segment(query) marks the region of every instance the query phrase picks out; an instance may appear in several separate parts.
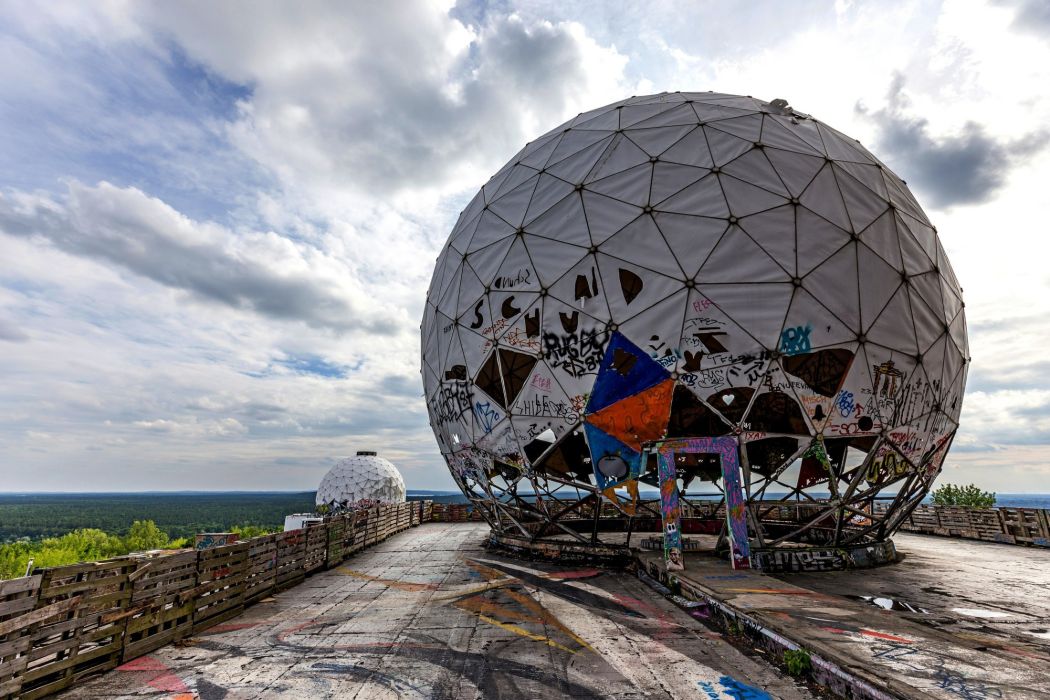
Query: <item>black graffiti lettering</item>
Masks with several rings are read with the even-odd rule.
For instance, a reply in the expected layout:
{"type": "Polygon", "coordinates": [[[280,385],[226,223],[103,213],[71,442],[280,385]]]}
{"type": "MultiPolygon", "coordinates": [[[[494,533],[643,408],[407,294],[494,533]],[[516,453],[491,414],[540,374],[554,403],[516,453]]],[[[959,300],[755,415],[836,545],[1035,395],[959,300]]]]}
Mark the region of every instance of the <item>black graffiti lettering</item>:
{"type": "Polygon", "coordinates": [[[625,303],[629,305],[634,301],[641,292],[644,286],[643,280],[635,273],[627,269],[619,268],[619,280],[625,303]]]}
{"type": "Polygon", "coordinates": [[[684,351],[684,357],[685,361],[682,369],[686,372],[698,372],[701,368],[702,360],[704,356],[704,352],[698,352],[694,353],[690,351],[684,351]]]}
{"type": "Polygon", "coordinates": [[[515,297],[512,295],[503,301],[501,308],[501,312],[504,319],[510,319],[516,316],[521,312],[520,308],[514,306],[514,301],[515,297]]]}
{"type": "Polygon", "coordinates": [[[710,354],[723,353],[728,350],[718,338],[718,336],[727,336],[727,333],[719,331],[713,332],[695,332],[694,335],[710,354]]]}
{"type": "Polygon", "coordinates": [[[568,424],[575,424],[580,418],[579,412],[571,403],[553,400],[548,395],[539,395],[517,403],[514,410],[517,415],[536,417],[551,417],[563,419],[568,424]]]}
{"type": "Polygon", "coordinates": [[[540,309],[538,308],[531,313],[524,316],[525,324],[525,330],[527,338],[533,338],[538,336],[540,331],[540,309]]]}
{"type": "Polygon", "coordinates": [[[612,368],[616,370],[620,375],[625,376],[629,375],[631,371],[637,362],[638,358],[633,354],[626,351],[620,348],[615,348],[612,363],[612,368]]]}
{"type": "Polygon", "coordinates": [[[543,334],[544,359],[551,368],[558,368],[575,378],[588,373],[596,373],[603,357],[606,332],[595,330],[583,330],[578,333],[573,332],[563,335],[547,332],[543,334]]]}
{"type": "Polygon", "coordinates": [[[475,320],[470,326],[471,329],[477,329],[481,327],[484,322],[484,318],[481,313],[481,309],[484,303],[484,299],[479,300],[474,308],[475,320]]]}
{"type": "Polygon", "coordinates": [[[501,275],[496,278],[491,285],[493,289],[511,289],[521,285],[525,285],[529,284],[532,272],[530,268],[522,268],[512,275],[501,275]]]}
{"type": "Polygon", "coordinates": [[[592,267],[589,280],[586,274],[578,274],[575,281],[575,285],[574,297],[577,301],[598,296],[598,286],[595,267],[592,267]]]}
{"type": "Polygon", "coordinates": [[[430,403],[430,408],[439,423],[445,423],[457,421],[465,414],[472,410],[473,395],[469,384],[462,380],[442,382],[438,395],[430,403]]]}

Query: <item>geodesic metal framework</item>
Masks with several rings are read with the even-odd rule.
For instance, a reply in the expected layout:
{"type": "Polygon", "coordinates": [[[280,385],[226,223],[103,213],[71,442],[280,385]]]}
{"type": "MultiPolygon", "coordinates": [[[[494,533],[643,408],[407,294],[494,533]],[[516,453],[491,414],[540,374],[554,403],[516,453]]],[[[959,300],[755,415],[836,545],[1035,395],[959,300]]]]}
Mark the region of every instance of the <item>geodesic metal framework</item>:
{"type": "MultiPolygon", "coordinates": [[[[599,544],[605,531],[633,528],[646,487],[658,485],[653,449],[664,439],[733,436],[738,448],[749,536],[760,548],[805,541],[835,546],[884,540],[932,487],[958,425],[968,354],[961,289],[934,229],[903,181],[857,142],[785,103],[715,93],[667,93],[633,98],[584,113],[530,143],[488,181],[463,211],[436,263],[422,324],[422,371],[431,424],[454,479],[496,531],[541,540],[555,536],[599,544]]],[[[684,502],[702,510],[696,495],[725,496],[717,459],[705,454],[680,454],[675,463],[684,502]]]]}
{"type": "Polygon", "coordinates": [[[406,489],[402,475],[392,463],[370,451],[358,451],[356,456],[340,460],[325,474],[316,492],[315,501],[317,505],[324,505],[332,509],[343,509],[363,504],[406,502],[406,489]]]}

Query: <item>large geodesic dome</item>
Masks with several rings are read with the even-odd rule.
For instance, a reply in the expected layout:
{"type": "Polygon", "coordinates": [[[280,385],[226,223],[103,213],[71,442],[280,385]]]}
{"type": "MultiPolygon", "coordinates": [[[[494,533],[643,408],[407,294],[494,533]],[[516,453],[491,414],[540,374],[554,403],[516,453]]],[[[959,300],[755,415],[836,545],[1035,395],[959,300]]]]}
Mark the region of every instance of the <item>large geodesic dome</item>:
{"type": "Polygon", "coordinates": [[[339,460],[323,477],[316,493],[315,502],[319,505],[325,505],[336,508],[347,507],[364,502],[398,503],[406,501],[406,490],[404,481],[398,469],[389,461],[370,451],[359,451],[356,456],[339,460]]]}
{"type": "MultiPolygon", "coordinates": [[[[422,371],[431,424],[454,479],[498,531],[538,540],[560,536],[597,544],[610,532],[631,531],[647,488],[659,484],[650,447],[670,438],[731,437],[739,461],[749,537],[760,547],[800,541],[836,545],[884,540],[931,488],[958,425],[969,354],[961,290],[934,228],[902,180],[859,143],[785,103],[714,93],[666,93],[630,99],[587,112],[530,142],[487,182],[463,211],[436,263],[422,324],[422,371]]],[[[693,513],[708,512],[727,490],[716,454],[678,455],[678,488],[693,513]]]]}

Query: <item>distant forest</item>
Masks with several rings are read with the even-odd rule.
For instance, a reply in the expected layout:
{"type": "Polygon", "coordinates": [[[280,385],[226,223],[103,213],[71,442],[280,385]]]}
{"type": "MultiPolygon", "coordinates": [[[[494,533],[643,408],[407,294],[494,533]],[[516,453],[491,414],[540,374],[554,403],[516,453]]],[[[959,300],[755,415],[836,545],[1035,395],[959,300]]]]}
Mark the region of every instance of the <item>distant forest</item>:
{"type": "MultiPolygon", "coordinates": [[[[192,536],[201,532],[225,532],[236,526],[242,529],[256,527],[272,530],[281,528],[287,514],[313,511],[315,491],[291,493],[271,492],[215,493],[193,492],[182,493],[0,494],[0,544],[27,538],[36,541],[49,537],[58,537],[79,529],[97,529],[116,536],[126,536],[135,521],[152,521],[173,540],[192,536]]],[[[439,491],[408,491],[409,500],[426,499],[442,502],[466,502],[463,494],[439,491]]]]}
{"type": "Polygon", "coordinates": [[[121,536],[127,535],[133,522],[151,520],[173,539],[192,536],[198,532],[225,532],[234,526],[256,526],[269,529],[282,527],[286,514],[312,511],[314,507],[314,491],[297,493],[192,493],[84,494],[0,494],[0,543],[26,538],[37,540],[47,537],[57,537],[78,529],[93,528],[121,536]]]}

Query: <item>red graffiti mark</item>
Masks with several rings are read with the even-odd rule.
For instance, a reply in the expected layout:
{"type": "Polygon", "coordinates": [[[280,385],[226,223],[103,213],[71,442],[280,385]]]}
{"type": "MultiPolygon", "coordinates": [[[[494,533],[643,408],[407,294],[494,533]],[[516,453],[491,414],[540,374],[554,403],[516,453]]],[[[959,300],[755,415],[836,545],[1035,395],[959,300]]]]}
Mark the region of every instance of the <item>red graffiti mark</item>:
{"type": "Polygon", "coordinates": [[[249,623],[230,623],[217,625],[206,630],[201,633],[201,636],[206,636],[244,629],[250,628],[262,624],[258,622],[251,622],[249,623]]]}
{"type": "Polygon", "coordinates": [[[655,619],[658,625],[658,630],[650,635],[653,640],[658,641],[675,636],[679,631],[686,628],[679,623],[668,613],[645,601],[621,594],[614,594],[613,599],[622,605],[641,613],[647,617],[655,619]]]}
{"type": "Polygon", "coordinates": [[[129,672],[144,671],[161,671],[169,669],[166,665],[154,657],[150,656],[144,656],[132,660],[116,668],[116,670],[129,672]]]}
{"type": "Polygon", "coordinates": [[[1042,660],[1043,661],[1050,661],[1050,657],[1042,654],[1032,653],[1012,646],[1004,645],[998,645],[998,647],[1004,651],[1024,657],[1042,660]]]}
{"type": "Polygon", "coordinates": [[[871,637],[877,638],[883,640],[892,641],[900,643],[909,644],[914,643],[914,640],[912,640],[888,634],[862,628],[859,630],[860,634],[871,637]]]}
{"type": "Polygon", "coordinates": [[[127,672],[137,672],[150,675],[144,684],[157,690],[170,693],[189,693],[189,688],[165,663],[152,656],[144,656],[119,666],[117,670],[127,672]]]}
{"type": "Polygon", "coordinates": [[[826,627],[820,627],[821,630],[836,634],[847,634],[854,632],[866,636],[883,640],[906,644],[911,644],[915,641],[889,634],[863,628],[859,628],[852,630],[847,630],[834,627],[826,627]]]}
{"type": "Polygon", "coordinates": [[[311,619],[306,622],[292,627],[280,632],[275,636],[278,641],[285,642],[288,637],[298,632],[321,623],[314,619],[311,619]]]}
{"type": "Polygon", "coordinates": [[[591,578],[600,575],[603,571],[596,569],[581,569],[581,570],[561,572],[555,572],[547,574],[545,578],[560,580],[591,578]]]}
{"type": "Polygon", "coordinates": [[[742,593],[765,594],[788,595],[796,595],[805,596],[814,595],[813,592],[804,590],[794,589],[753,588],[725,588],[726,591],[742,593]]]}

